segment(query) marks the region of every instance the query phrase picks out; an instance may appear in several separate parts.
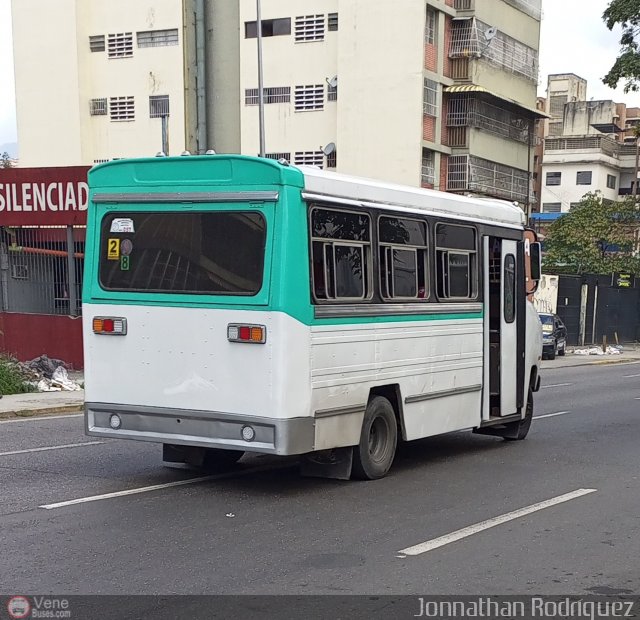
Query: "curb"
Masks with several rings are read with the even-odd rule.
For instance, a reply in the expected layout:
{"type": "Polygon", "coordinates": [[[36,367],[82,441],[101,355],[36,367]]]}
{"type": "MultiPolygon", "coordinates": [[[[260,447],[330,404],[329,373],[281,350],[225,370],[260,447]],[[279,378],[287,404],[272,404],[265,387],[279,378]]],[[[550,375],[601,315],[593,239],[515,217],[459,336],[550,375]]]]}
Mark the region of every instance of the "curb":
{"type": "Polygon", "coordinates": [[[27,419],[33,417],[37,417],[50,415],[71,414],[84,413],[84,405],[66,405],[68,406],[51,407],[36,409],[27,409],[12,411],[0,412],[0,420],[13,419],[27,419]]]}
{"type": "Polygon", "coordinates": [[[595,365],[600,365],[632,363],[636,362],[640,363],[640,358],[628,358],[626,359],[612,359],[604,360],[582,361],[578,363],[572,364],[568,364],[548,366],[544,367],[544,369],[561,368],[568,368],[581,367],[595,365]]]}

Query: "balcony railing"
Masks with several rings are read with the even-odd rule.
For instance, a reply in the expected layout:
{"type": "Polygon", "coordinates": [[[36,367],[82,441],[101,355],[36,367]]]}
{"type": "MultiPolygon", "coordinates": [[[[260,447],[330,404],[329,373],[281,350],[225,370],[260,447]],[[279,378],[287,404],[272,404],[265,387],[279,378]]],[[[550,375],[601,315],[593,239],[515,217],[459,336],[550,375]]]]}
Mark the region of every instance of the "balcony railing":
{"type": "Polygon", "coordinates": [[[552,151],[574,151],[597,150],[604,154],[615,158],[624,157],[635,156],[636,150],[635,144],[623,144],[607,136],[601,135],[595,135],[591,136],[569,137],[546,137],[544,148],[545,152],[552,151]]]}
{"type": "Polygon", "coordinates": [[[534,199],[533,188],[529,181],[528,172],[469,155],[460,155],[458,156],[450,156],[448,161],[447,186],[447,191],[469,191],[489,196],[523,203],[527,203],[527,195],[531,203],[534,199]]]}

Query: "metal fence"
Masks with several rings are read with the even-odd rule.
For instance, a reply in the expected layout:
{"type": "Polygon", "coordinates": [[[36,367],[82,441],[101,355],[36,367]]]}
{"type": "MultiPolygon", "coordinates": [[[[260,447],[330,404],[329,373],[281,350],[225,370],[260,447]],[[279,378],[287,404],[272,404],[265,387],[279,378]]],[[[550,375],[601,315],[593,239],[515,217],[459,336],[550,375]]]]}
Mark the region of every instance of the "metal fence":
{"type": "Polygon", "coordinates": [[[84,261],[85,227],[0,227],[0,311],[5,312],[75,316],[81,315],[81,296],[84,261]]]}

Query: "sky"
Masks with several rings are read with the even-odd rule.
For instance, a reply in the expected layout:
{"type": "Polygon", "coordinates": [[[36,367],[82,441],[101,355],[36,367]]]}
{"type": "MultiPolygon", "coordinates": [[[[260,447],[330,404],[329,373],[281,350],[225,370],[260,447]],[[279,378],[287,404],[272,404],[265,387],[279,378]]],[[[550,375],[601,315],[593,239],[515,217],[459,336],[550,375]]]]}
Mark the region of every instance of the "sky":
{"type": "MultiPolygon", "coordinates": [[[[624,94],[622,86],[612,91],[600,81],[614,62],[619,49],[620,31],[610,32],[605,26],[601,17],[610,0],[542,0],[543,16],[540,47],[540,81],[537,94],[545,96],[548,73],[574,73],[588,81],[587,99],[610,99],[636,107],[640,107],[640,94],[624,94]]],[[[0,144],[18,141],[15,121],[15,101],[10,8],[11,0],[0,0],[0,144]]],[[[491,0],[476,0],[483,3],[491,0]]]]}

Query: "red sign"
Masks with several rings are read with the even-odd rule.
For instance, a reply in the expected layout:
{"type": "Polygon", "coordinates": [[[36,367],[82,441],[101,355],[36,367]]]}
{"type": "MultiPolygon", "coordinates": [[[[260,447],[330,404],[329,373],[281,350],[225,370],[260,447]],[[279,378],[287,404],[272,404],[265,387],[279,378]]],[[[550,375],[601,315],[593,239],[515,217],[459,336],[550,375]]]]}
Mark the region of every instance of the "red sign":
{"type": "Polygon", "coordinates": [[[20,168],[0,169],[0,226],[59,225],[85,225],[88,199],[87,173],[90,167],[82,166],[74,167],[20,168]]]}

